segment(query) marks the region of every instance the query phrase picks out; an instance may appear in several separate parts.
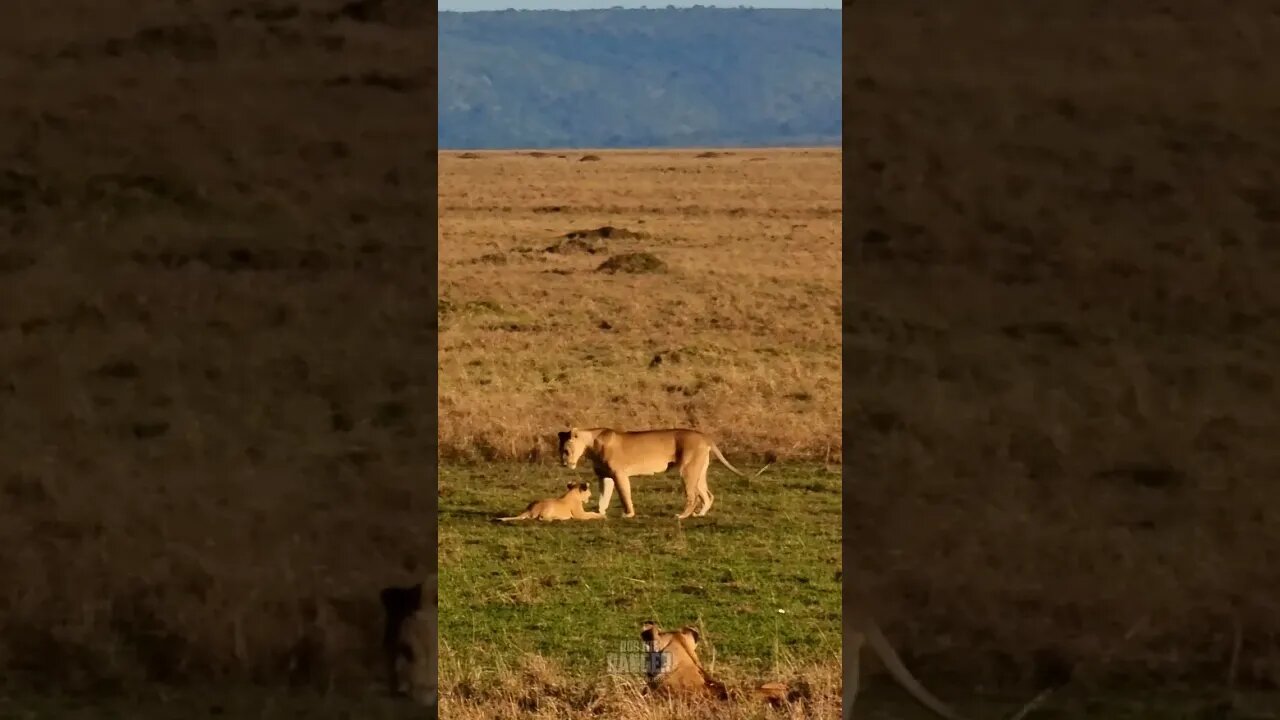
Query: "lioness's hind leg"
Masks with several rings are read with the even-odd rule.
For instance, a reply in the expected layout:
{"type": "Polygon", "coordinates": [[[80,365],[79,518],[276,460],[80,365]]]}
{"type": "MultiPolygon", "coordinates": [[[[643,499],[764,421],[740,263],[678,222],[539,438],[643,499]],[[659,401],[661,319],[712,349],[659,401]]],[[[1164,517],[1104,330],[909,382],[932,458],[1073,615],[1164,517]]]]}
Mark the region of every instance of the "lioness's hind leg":
{"type": "Polygon", "coordinates": [[[681,467],[681,474],[685,490],[686,502],[683,511],[676,516],[680,519],[684,519],[692,515],[701,496],[702,487],[705,483],[706,472],[709,464],[709,452],[703,451],[688,459],[681,467]]]}
{"type": "Polygon", "coordinates": [[[698,485],[698,493],[702,503],[702,508],[695,514],[700,517],[704,516],[708,513],[714,501],[714,497],[709,489],[705,473],[698,485]]]}

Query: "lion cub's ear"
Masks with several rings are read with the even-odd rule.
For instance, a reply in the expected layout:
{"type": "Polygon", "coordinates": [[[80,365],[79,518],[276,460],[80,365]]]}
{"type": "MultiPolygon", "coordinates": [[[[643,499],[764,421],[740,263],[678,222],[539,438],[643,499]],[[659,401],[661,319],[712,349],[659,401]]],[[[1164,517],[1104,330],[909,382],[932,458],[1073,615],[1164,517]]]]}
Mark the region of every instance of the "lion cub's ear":
{"type": "Polygon", "coordinates": [[[557,434],[559,443],[562,447],[571,437],[571,431],[560,431],[557,434]]]}
{"type": "Polygon", "coordinates": [[[579,483],[576,488],[580,491],[589,491],[589,485],[586,483],[579,483]]]}
{"type": "Polygon", "coordinates": [[[576,489],[577,485],[578,484],[574,482],[570,482],[566,484],[566,488],[570,490],[576,489]]]}
{"type": "Polygon", "coordinates": [[[658,631],[658,626],[656,622],[651,620],[647,620],[642,625],[642,631],[640,635],[641,639],[648,643],[652,643],[656,638],[656,634],[658,631]]]}

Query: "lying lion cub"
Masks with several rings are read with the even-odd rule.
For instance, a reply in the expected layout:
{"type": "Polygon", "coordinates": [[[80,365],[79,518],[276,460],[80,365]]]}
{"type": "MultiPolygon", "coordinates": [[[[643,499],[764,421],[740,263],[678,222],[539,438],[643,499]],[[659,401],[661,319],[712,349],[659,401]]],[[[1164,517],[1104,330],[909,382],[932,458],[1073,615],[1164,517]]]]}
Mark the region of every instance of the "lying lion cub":
{"type": "Polygon", "coordinates": [[[503,522],[519,520],[534,519],[546,521],[576,519],[580,520],[605,518],[604,513],[585,511],[584,504],[590,497],[590,488],[587,483],[567,483],[567,490],[561,497],[536,501],[529,504],[524,512],[516,516],[499,518],[496,519],[503,522]]]}

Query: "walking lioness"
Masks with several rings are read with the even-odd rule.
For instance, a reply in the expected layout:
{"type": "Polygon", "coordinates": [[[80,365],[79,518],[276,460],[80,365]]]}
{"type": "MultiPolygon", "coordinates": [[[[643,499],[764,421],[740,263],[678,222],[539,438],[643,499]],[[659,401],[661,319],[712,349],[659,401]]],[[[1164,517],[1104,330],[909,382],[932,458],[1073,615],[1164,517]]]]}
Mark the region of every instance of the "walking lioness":
{"type": "Polygon", "coordinates": [[[608,428],[574,428],[558,433],[561,464],[573,470],[584,455],[590,460],[600,485],[599,513],[606,513],[616,484],[623,504],[624,517],[635,517],[630,484],[630,477],[665,472],[677,466],[683,480],[686,499],[685,508],[676,516],[682,520],[693,514],[700,500],[702,504],[697,516],[704,516],[711,508],[714,498],[708,487],[706,475],[712,455],[739,477],[747,477],[730,464],[712,441],[701,432],[690,429],[669,429],[634,431],[620,431],[608,428]]]}
{"type": "Polygon", "coordinates": [[[529,504],[524,512],[516,516],[496,518],[502,522],[530,519],[534,519],[546,521],[576,519],[603,519],[605,514],[584,510],[584,503],[590,498],[590,489],[588,483],[567,483],[567,491],[560,497],[536,501],[529,504]]]}

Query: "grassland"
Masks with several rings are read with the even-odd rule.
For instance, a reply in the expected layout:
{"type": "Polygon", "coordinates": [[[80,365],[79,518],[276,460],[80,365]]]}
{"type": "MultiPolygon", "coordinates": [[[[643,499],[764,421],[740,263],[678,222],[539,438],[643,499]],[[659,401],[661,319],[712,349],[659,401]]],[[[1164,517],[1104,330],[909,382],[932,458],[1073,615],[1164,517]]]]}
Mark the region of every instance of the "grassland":
{"type": "MultiPolygon", "coordinates": [[[[0,170],[0,503],[0,672],[9,715],[94,716],[143,703],[162,717],[209,711],[215,694],[239,717],[377,705],[378,587],[419,577],[431,567],[434,446],[445,456],[445,489],[476,474],[520,485],[522,501],[546,492],[550,432],[571,422],[696,423],[712,431],[740,466],[775,451],[783,462],[748,490],[727,482],[706,525],[686,525],[686,542],[716,547],[722,507],[767,490],[770,475],[801,486],[843,453],[848,531],[842,559],[910,663],[939,694],[963,704],[978,688],[1025,695],[1037,652],[1072,660],[1078,678],[1054,707],[1060,717],[1189,717],[1228,684],[1264,692],[1280,683],[1276,369],[1280,364],[1280,155],[1276,17],[1266,3],[1128,3],[1122,7],[978,2],[973,13],[915,3],[859,3],[842,176],[835,151],[658,154],[510,154],[442,157],[439,259],[428,238],[437,158],[421,122],[431,94],[429,25],[410,3],[384,2],[394,21],[373,21],[317,1],[296,12],[157,1],[20,4],[2,29],[4,165],[0,170]],[[668,270],[640,275],[595,270],[617,252],[653,254],[668,270]],[[565,233],[607,225],[644,236],[565,239],[565,233]],[[835,351],[843,345],[849,410],[841,414],[835,351]],[[440,271],[442,312],[431,318],[432,273],[440,271]],[[440,399],[429,367],[439,322],[440,399]],[[839,290],[845,290],[843,343],[834,333],[839,290]]],[[[464,712],[528,710],[528,685],[554,699],[546,714],[591,705],[654,718],[681,710],[646,707],[573,661],[524,632],[502,658],[515,669],[464,712]]],[[[716,661],[743,681],[772,671],[772,628],[741,624],[743,649],[716,661]]],[[[811,678],[822,696],[838,683],[827,662],[790,648],[778,670],[811,678]]],[[[472,516],[455,516],[442,532],[512,542],[472,516]]],[[[860,711],[896,715],[897,697],[877,678],[860,711]]],[[[452,491],[476,513],[514,509],[465,486],[452,491]]],[[[450,647],[442,667],[472,674],[475,664],[450,647]]],[[[661,479],[637,490],[644,509],[665,496],[661,479]]],[[[501,585],[495,587],[549,602],[549,588],[501,585]]],[[[637,539],[663,537],[658,505],[637,539]]],[[[761,567],[757,587],[781,588],[761,567]]],[[[487,617],[479,601],[458,617],[487,617]]],[[[471,692],[462,673],[448,691],[471,692]]]]}
{"type": "Polygon", "coordinates": [[[836,461],[840,456],[840,163],[837,149],[795,151],[544,153],[443,153],[440,159],[440,449],[444,460],[546,460],[558,428],[618,424],[634,428],[691,425],[710,430],[730,456],[836,461]],[[611,256],[650,253],[663,265],[659,271],[634,273],[598,270],[611,256]],[[572,232],[610,227],[609,237],[564,237],[572,232]],[[600,161],[582,162],[583,154],[594,154],[600,161]]]}
{"type": "Polygon", "coordinates": [[[839,696],[840,638],[840,482],[838,468],[799,466],[774,471],[748,482],[723,471],[710,477],[718,502],[708,517],[679,523],[674,517],[683,502],[677,479],[657,477],[633,482],[639,518],[621,519],[616,503],[609,520],[574,523],[493,524],[491,517],[516,513],[529,500],[558,493],[569,471],[526,465],[500,464],[442,468],[440,551],[442,713],[449,717],[483,717],[517,698],[531,698],[547,688],[519,681],[533,663],[542,684],[579,688],[573,693],[550,692],[541,702],[564,711],[587,712],[592,703],[626,700],[610,694],[607,658],[638,636],[641,621],[654,618],[667,627],[696,624],[705,632],[701,653],[710,672],[749,689],[751,681],[804,679],[814,675],[814,710],[834,708],[839,696]]]}
{"type": "Polygon", "coordinates": [[[704,629],[709,670],[740,691],[767,679],[803,684],[808,699],[793,712],[826,718],[838,713],[840,680],[839,413],[839,153],[831,149],[746,151],[445,153],[441,155],[440,428],[442,463],[440,472],[441,710],[451,718],[507,716],[536,706],[541,717],[754,717],[762,708],[750,702],[719,709],[663,705],[638,698],[634,677],[608,674],[607,658],[651,617],[670,627],[694,623],[704,629]],[[736,465],[748,469],[775,454],[783,463],[751,482],[711,469],[717,504],[708,517],[678,524],[679,482],[674,476],[637,479],[633,484],[641,518],[623,520],[615,503],[612,519],[597,523],[512,526],[489,523],[494,515],[515,514],[530,500],[559,493],[570,473],[553,465],[555,432],[573,425],[635,428],[692,425],[711,431],[736,465]]]}

